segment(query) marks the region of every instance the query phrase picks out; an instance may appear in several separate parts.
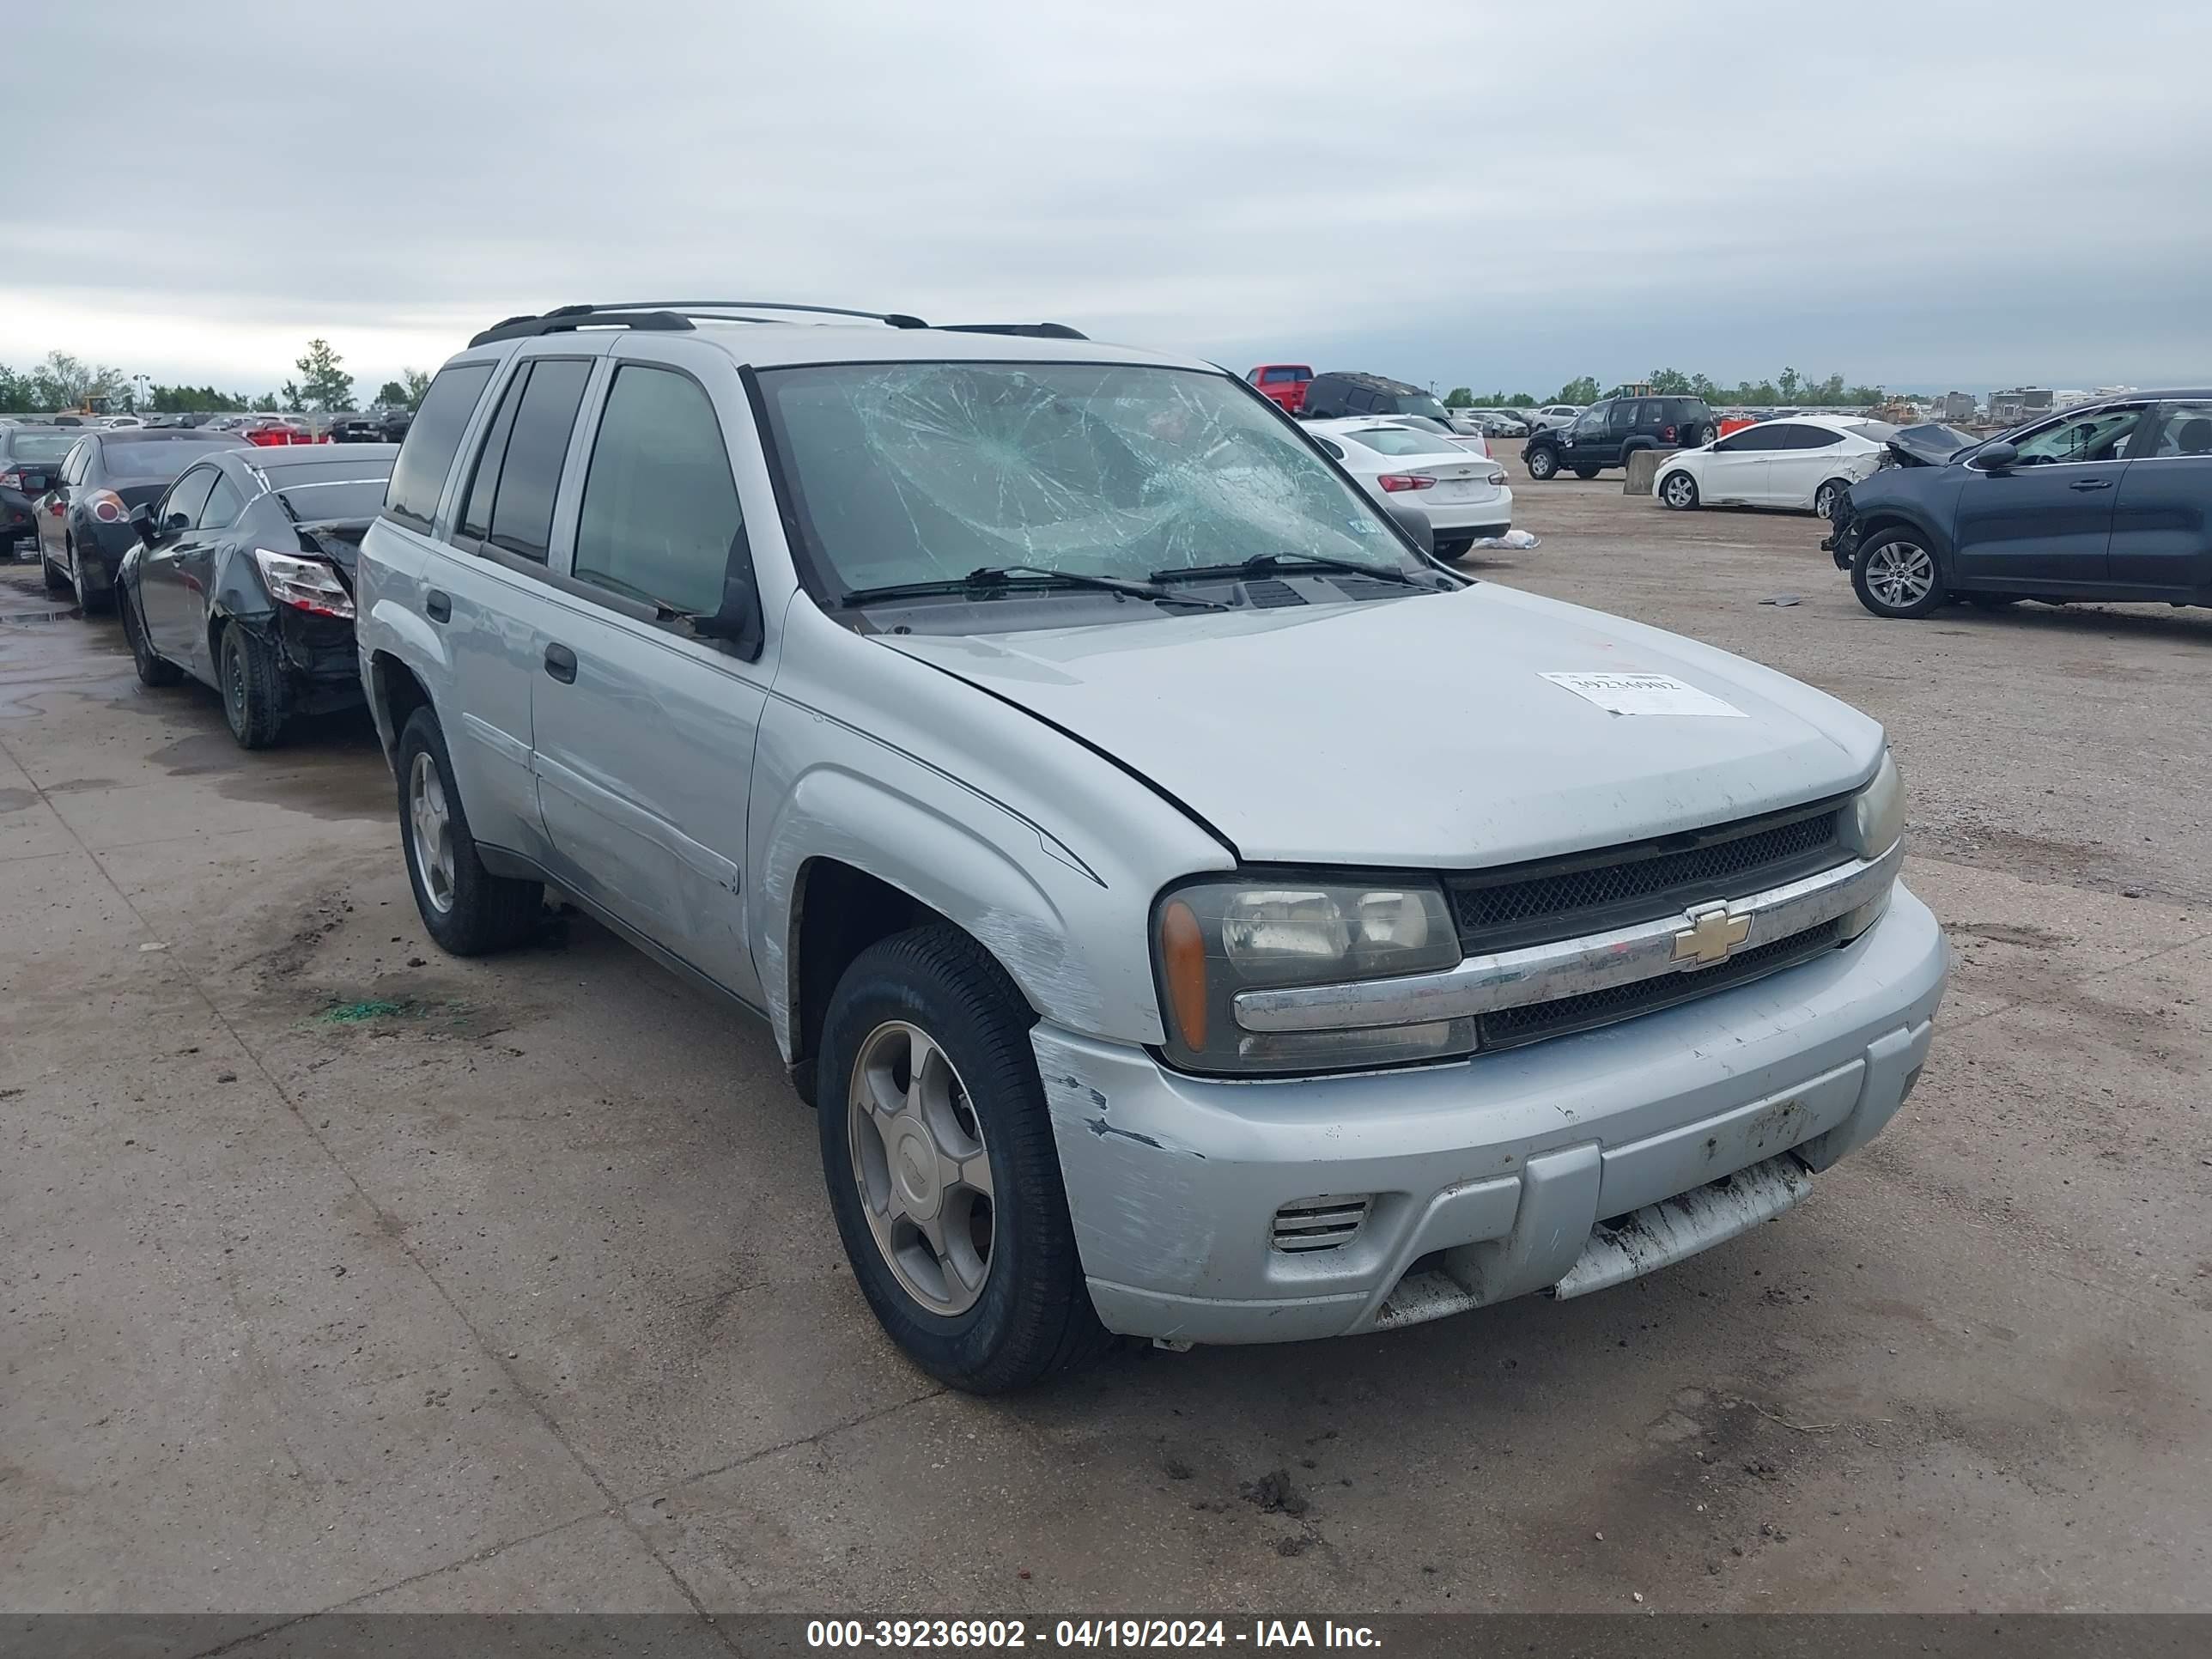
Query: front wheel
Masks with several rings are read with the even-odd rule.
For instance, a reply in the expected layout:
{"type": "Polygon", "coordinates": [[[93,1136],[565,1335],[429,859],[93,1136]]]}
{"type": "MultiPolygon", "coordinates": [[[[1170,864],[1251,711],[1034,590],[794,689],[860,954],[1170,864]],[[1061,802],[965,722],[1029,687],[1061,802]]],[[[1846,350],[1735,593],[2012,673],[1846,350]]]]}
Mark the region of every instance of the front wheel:
{"type": "Polygon", "coordinates": [[[1668,507],[1677,510],[1691,510],[1698,507],[1699,500],[1698,487],[1694,479],[1686,472],[1677,471],[1669,473],[1660,483],[1658,492],[1661,501],[1668,507]]]}
{"type": "Polygon", "coordinates": [[[1526,464],[1530,477],[1538,482],[1548,481],[1556,476],[1559,470],[1559,462],[1555,453],[1550,447],[1535,449],[1528,458],[1526,464]]]}
{"type": "Polygon", "coordinates": [[[1934,554],[1907,532],[1890,532],[1862,547],[1853,567],[1853,586],[1863,605],[1870,612],[1884,618],[1914,618],[1926,616],[1944,603],[1948,591],[1934,554]]]}
{"type": "Polygon", "coordinates": [[[1027,1033],[1035,1018],[1006,972],[971,937],[946,923],[903,932],[867,948],[844,972],[825,1015],[817,1088],[822,1158],[830,1205],[857,1281],[884,1330],[926,1371],[964,1391],[989,1395],[1029,1386],[1097,1357],[1110,1340],[1090,1300],[1073,1237],[1053,1128],[1027,1033]]]}
{"type": "Polygon", "coordinates": [[[155,653],[148,637],[138,604],[130,590],[118,585],[118,605],[120,622],[131,652],[137,677],[144,686],[157,688],[175,685],[181,678],[181,670],[155,653]]]}

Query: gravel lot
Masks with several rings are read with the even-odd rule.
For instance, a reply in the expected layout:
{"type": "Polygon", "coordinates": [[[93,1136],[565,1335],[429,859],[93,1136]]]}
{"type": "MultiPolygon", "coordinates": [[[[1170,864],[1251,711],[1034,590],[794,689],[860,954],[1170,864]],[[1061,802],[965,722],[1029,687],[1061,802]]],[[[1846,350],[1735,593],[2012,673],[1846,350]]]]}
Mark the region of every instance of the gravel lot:
{"type": "Polygon", "coordinates": [[[1863,613],[1805,518],[1745,512],[1670,514],[1602,479],[1529,484],[1509,459],[1535,553],[1472,569],[1707,639],[1828,688],[1888,723],[1911,796],[1910,880],[1948,923],[1958,963],[1926,1078],[1896,1126],[1788,1218],[1665,1274],[1572,1304],[1522,1303],[1398,1334],[1298,1348],[1125,1353],[1052,1393],[992,1403],[948,1395],[894,1354],[853,1287],[823,1203],[811,1121],[786,1090],[766,1031],[702,1000],[580,918],[552,922],[544,948],[491,963],[443,958],[418,927],[399,860],[391,785],[365,719],[325,721],[262,756],[236,750],[210,692],[139,689],[114,622],[58,615],[29,563],[0,567],[0,1600],[5,1610],[657,1609],[960,1612],[1486,1609],[2177,1609],[2212,1606],[2212,612],[2037,607],[1886,624],[1863,613]]]}

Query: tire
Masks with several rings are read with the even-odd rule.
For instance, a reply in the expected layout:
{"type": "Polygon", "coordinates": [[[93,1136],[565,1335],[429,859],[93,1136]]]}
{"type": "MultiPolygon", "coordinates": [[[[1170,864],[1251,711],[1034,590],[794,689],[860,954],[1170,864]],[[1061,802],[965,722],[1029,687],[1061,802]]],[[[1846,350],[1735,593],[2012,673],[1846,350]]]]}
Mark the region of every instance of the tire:
{"type": "Polygon", "coordinates": [[[1455,562],[1465,557],[1472,550],[1474,538],[1455,538],[1449,540],[1438,540],[1434,546],[1434,557],[1442,562],[1455,562]]]}
{"type": "Polygon", "coordinates": [[[1557,476],[1559,467],[1556,451],[1547,447],[1535,449],[1527,458],[1526,465],[1531,478],[1538,482],[1548,481],[1557,476]]]}
{"type": "Polygon", "coordinates": [[[1717,426],[1708,423],[1694,428],[1689,447],[1698,448],[1705,447],[1716,441],[1717,436],[1717,426]]]}
{"type": "Polygon", "coordinates": [[[1816,489],[1812,499],[1812,510],[1816,516],[1825,520],[1831,518],[1836,499],[1850,487],[1850,481],[1844,479],[1829,479],[1822,483],[1816,489]]]}
{"type": "Polygon", "coordinates": [[[1862,604],[1871,614],[1886,618],[1915,618],[1927,616],[1945,603],[1948,592],[1938,561],[1912,531],[1889,530],[1862,546],[1854,562],[1851,582],[1862,604]]]}
{"type": "Polygon", "coordinates": [[[542,883],[495,875],[483,866],[471,833],[441,727],[428,708],[418,708],[404,725],[396,749],[397,799],[403,851],[419,915],[433,941],[451,955],[471,957],[508,950],[535,937],[543,905],[542,883]],[[425,785],[434,779],[445,860],[426,874],[425,842],[438,840],[428,821],[420,827],[415,823],[413,786],[420,768],[425,785]]]}
{"type": "Polygon", "coordinates": [[[243,749],[259,750],[273,746],[281,734],[286,713],[282,672],[268,644],[234,623],[223,629],[217,647],[218,685],[227,720],[234,738],[243,749]]]}
{"type": "Polygon", "coordinates": [[[1659,482],[1656,492],[1663,505],[1678,511],[1695,510],[1701,503],[1697,482],[1689,473],[1678,470],[1668,473],[1659,482]]]}
{"type": "Polygon", "coordinates": [[[1002,968],[966,933],[942,923],[900,933],[866,949],[844,972],[826,1014],[817,1084],[823,1164],[833,1213],[860,1286],[885,1331],[924,1370],[964,1392],[988,1395],[1028,1387],[1094,1359],[1111,1344],[1088,1295],[1070,1221],[1053,1127],[1027,1033],[1035,1018],[1002,968]],[[890,1170],[919,1172],[927,1163],[933,1243],[925,1233],[905,1179],[894,1187],[890,1170]],[[934,1111],[922,1077],[941,1079],[934,1111]],[[988,1175],[988,1195],[965,1183],[978,1171],[988,1175]],[[917,1053],[931,1054],[919,1073],[912,1064],[917,1053]]]}
{"type": "Polygon", "coordinates": [[[112,597],[112,593],[95,593],[88,588],[84,578],[85,558],[71,542],[68,544],[71,565],[70,586],[78,608],[84,616],[89,617],[105,611],[112,597]]]}
{"type": "Polygon", "coordinates": [[[131,647],[137,677],[143,684],[154,688],[173,686],[182,678],[181,669],[155,653],[147,636],[137,599],[128,588],[118,584],[117,605],[123,629],[131,647]]]}
{"type": "Polygon", "coordinates": [[[1595,466],[1576,466],[1573,470],[1577,478],[1586,481],[1596,478],[1601,469],[1595,466]]]}

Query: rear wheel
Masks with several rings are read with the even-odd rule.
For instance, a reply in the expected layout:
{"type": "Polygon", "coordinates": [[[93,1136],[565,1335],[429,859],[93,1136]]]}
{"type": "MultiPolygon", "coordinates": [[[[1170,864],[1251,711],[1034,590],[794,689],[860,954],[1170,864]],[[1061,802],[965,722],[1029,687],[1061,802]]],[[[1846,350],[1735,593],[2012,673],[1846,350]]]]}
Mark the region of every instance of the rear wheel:
{"type": "Polygon", "coordinates": [[[1598,477],[1601,468],[1595,466],[1576,466],[1573,470],[1577,477],[1585,481],[1594,479],[1598,477]]]}
{"type": "Polygon", "coordinates": [[[1822,483],[1814,492],[1812,503],[1813,510],[1816,515],[1824,519],[1831,518],[1837,501],[1850,486],[1847,480],[1831,479],[1822,483]]]}
{"type": "Polygon", "coordinates": [[[1669,473],[1661,482],[1658,488],[1659,499],[1668,507],[1678,510],[1695,509],[1699,504],[1699,495],[1696,481],[1686,471],[1676,471],[1669,473]]]}
{"type": "Polygon", "coordinates": [[[1934,556],[1911,532],[1892,531],[1862,546],[1854,565],[1853,586],[1863,606],[1875,615],[1887,618],[1923,617],[1945,602],[1948,592],[1934,556]]]}
{"type": "Polygon", "coordinates": [[[864,951],[844,972],[827,1012],[817,1087],[823,1164],[833,1212],[860,1286],[885,1330],[925,1370],[965,1391],[989,1395],[1030,1385],[1097,1356],[1110,1341],[1089,1298],[1070,1221],[1054,1132],[1027,1032],[1035,1018],[1003,969],[972,938],[946,923],[897,934],[864,951]]]}
{"type": "Polygon", "coordinates": [[[1555,452],[1548,447],[1538,447],[1528,455],[1526,464],[1530,477],[1539,482],[1548,481],[1556,476],[1559,470],[1559,461],[1555,452]]]}
{"type": "Polygon", "coordinates": [[[1449,539],[1437,539],[1434,548],[1434,556],[1440,561],[1448,562],[1455,562],[1464,557],[1472,549],[1474,538],[1455,538],[1449,539]]]}
{"type": "Polygon", "coordinates": [[[167,687],[179,683],[182,671],[155,653],[147,635],[137,601],[129,589],[119,586],[117,601],[120,621],[132,654],[136,671],[142,684],[150,687],[167,687]]]}
{"type": "Polygon", "coordinates": [[[223,629],[219,645],[220,684],[227,720],[236,741],[242,747],[252,750],[273,745],[280,736],[284,717],[281,671],[268,644],[235,623],[223,629]]]}
{"type": "Polygon", "coordinates": [[[83,614],[89,616],[105,609],[111,595],[90,589],[86,580],[86,559],[82,550],[74,549],[73,541],[68,544],[71,568],[70,583],[77,606],[83,614]]]}
{"type": "Polygon", "coordinates": [[[1690,447],[1705,447],[1716,441],[1717,434],[1717,428],[1710,423],[1696,427],[1691,434],[1690,447]]]}
{"type": "Polygon", "coordinates": [[[482,864],[456,787],[442,733],[435,718],[427,708],[416,709],[402,732],[396,757],[403,848],[419,913],[434,941],[451,954],[470,957],[509,948],[532,937],[542,907],[544,888],[538,882],[495,876],[482,864]]]}

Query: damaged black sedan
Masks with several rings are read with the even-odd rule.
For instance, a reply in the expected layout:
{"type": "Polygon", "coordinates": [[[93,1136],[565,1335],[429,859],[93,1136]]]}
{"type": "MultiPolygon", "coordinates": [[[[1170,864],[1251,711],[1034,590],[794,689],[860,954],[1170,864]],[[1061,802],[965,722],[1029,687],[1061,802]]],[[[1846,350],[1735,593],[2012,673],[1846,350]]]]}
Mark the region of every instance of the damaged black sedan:
{"type": "Polygon", "coordinates": [[[187,673],[219,691],[231,732],[241,746],[257,750],[276,743],[291,716],[333,712],[362,702],[354,637],[354,570],[359,539],[381,506],[398,447],[360,445],[337,453],[327,447],[233,450],[213,454],[180,476],[155,507],[134,514],[139,538],[118,574],[121,617],[141,681],[150,687],[173,684],[187,673]]]}

